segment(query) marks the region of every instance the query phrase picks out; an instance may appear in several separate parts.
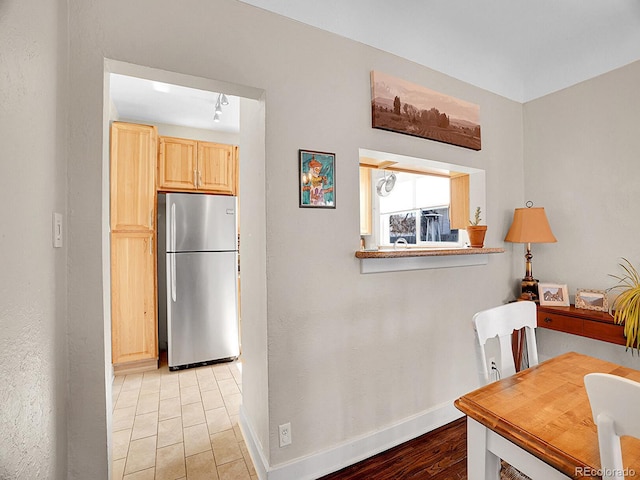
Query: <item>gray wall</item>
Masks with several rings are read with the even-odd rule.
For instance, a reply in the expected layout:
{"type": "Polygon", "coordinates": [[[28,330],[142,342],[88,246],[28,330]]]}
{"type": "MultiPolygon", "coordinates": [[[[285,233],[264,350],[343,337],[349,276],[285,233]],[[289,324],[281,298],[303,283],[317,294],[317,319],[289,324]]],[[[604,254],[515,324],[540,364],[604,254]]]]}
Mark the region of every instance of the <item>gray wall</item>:
{"type": "MultiPolygon", "coordinates": [[[[488,245],[501,247],[513,207],[522,203],[522,106],[402,59],[231,0],[193,1],[177,6],[173,1],[101,2],[96,0],[70,3],[70,84],[76,98],[70,111],[71,151],[69,167],[73,235],[77,239],[70,252],[70,304],[84,306],[70,313],[71,364],[83,364],[72,384],[71,402],[98,401],[104,387],[89,373],[99,370],[101,358],[90,351],[103,345],[103,328],[94,319],[100,318],[102,285],[100,253],[94,246],[100,244],[103,57],[264,89],[266,122],[266,319],[256,327],[266,350],[267,371],[264,355],[247,353],[245,407],[272,465],[299,458],[391,424],[453,399],[477,384],[470,317],[477,310],[512,298],[511,253],[492,256],[486,266],[361,276],[354,252],[358,247],[358,147],[363,147],[487,169],[488,245]],[[480,105],[483,131],[483,149],[479,152],[416,138],[370,129],[370,71],[378,69],[480,105]],[[333,210],[298,209],[297,156],[299,147],[337,153],[337,208],[333,210]],[[276,446],[277,424],[291,421],[293,444],[283,450],[276,446]],[[261,385],[251,386],[262,371],[269,373],[261,385]],[[216,35],[211,35],[212,20],[222,18],[217,24],[216,35]],[[260,395],[268,384],[268,396],[260,395]]],[[[103,429],[82,416],[70,425],[72,440],[90,433],[101,438],[103,429]]],[[[75,445],[89,458],[102,457],[91,442],[75,445]]],[[[73,460],[91,472],[96,468],[75,455],[73,460]]]]}
{"type": "MultiPolygon", "coordinates": [[[[640,265],[640,245],[635,235],[640,229],[635,223],[640,196],[640,124],[637,113],[640,109],[640,61],[524,105],[525,143],[525,184],[526,198],[545,208],[558,243],[534,246],[534,276],[542,281],[567,284],[572,301],[576,288],[607,289],[616,283],[608,274],[621,274],[618,264],[621,257],[627,258],[636,266],[640,265]]],[[[572,350],[594,355],[636,368],[640,368],[640,359],[620,347],[565,334],[541,330],[539,336],[539,352],[545,357],[572,350]]]]}
{"type": "Polygon", "coordinates": [[[66,213],[66,32],[66,2],[27,0],[0,2],[0,143],[2,147],[2,174],[0,178],[0,202],[2,206],[0,237],[0,434],[0,479],[65,479],[67,468],[67,440],[66,259],[68,240],[65,232],[63,248],[54,249],[52,242],[52,212],[66,213]]]}

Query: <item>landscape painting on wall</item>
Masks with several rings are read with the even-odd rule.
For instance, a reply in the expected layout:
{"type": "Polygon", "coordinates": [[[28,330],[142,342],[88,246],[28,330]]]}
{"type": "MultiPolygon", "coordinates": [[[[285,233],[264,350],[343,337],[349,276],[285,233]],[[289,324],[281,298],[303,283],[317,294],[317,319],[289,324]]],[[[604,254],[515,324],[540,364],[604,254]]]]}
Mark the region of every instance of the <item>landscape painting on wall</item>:
{"type": "Polygon", "coordinates": [[[479,119],[479,106],[429,89],[383,73],[373,71],[371,75],[372,95],[372,127],[376,128],[416,136],[476,150],[481,150],[481,131],[479,119]]]}

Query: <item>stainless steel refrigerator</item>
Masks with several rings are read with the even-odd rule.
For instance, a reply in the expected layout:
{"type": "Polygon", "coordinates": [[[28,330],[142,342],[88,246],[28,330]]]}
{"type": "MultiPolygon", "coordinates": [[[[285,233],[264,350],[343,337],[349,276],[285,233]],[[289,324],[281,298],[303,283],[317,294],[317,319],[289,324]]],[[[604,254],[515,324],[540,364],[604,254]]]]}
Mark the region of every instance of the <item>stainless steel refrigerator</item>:
{"type": "Polygon", "coordinates": [[[189,193],[168,193],[158,195],[158,283],[160,336],[162,342],[163,321],[166,321],[166,335],[169,369],[174,370],[180,368],[233,359],[239,355],[237,290],[238,277],[237,204],[237,197],[189,193]]]}

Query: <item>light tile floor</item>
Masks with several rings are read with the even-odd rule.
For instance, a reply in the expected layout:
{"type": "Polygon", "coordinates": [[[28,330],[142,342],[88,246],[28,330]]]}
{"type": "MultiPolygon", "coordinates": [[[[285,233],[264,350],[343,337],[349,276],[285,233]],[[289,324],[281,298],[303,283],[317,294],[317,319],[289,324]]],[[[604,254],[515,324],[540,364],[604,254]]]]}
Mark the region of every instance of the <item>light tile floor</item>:
{"type": "Polygon", "coordinates": [[[112,480],[257,480],[257,476],[238,425],[238,414],[241,401],[241,363],[232,362],[171,372],[166,365],[153,372],[115,377],[113,384],[112,480]]]}

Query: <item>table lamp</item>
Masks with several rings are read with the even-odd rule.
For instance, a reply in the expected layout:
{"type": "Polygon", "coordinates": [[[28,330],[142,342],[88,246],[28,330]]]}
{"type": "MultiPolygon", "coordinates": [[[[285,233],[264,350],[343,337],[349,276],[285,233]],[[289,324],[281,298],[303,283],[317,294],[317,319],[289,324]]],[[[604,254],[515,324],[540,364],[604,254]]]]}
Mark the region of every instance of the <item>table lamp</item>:
{"type": "Polygon", "coordinates": [[[531,243],[552,243],[557,241],[551,230],[543,207],[533,207],[533,203],[529,201],[526,208],[516,208],[514,212],[513,222],[505,238],[505,242],[522,243],[526,243],[527,245],[525,257],[526,261],[526,269],[525,276],[522,280],[521,292],[522,294],[521,298],[525,298],[538,302],[538,280],[534,279],[532,272],[532,264],[531,243]]]}

